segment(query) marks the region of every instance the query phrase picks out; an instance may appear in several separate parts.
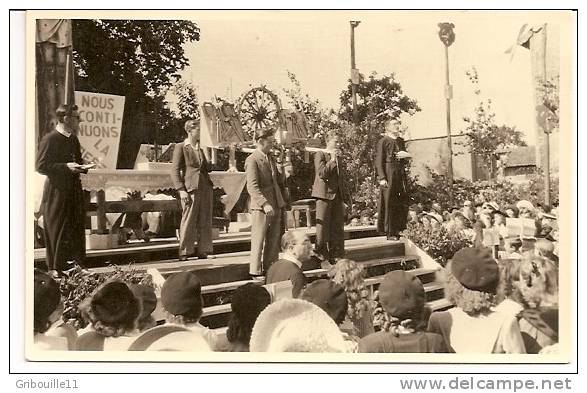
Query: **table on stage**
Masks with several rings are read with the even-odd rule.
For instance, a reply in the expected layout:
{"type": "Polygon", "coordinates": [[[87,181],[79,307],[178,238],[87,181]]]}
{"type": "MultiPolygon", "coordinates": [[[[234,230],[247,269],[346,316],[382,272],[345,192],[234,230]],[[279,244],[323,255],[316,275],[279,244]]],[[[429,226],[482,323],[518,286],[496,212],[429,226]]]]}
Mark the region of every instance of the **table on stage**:
{"type": "MultiPolygon", "coordinates": [[[[178,206],[179,200],[129,200],[107,201],[105,190],[113,188],[127,192],[139,192],[143,195],[148,192],[155,192],[174,188],[170,172],[166,170],[111,170],[95,169],[81,176],[83,190],[89,191],[96,196],[98,233],[106,233],[107,227],[106,213],[136,211],[140,212],[170,210],[178,206]]],[[[225,207],[225,212],[229,213],[237,202],[246,183],[246,177],[244,172],[235,172],[213,171],[210,176],[215,188],[222,188],[226,194],[225,207]]]]}

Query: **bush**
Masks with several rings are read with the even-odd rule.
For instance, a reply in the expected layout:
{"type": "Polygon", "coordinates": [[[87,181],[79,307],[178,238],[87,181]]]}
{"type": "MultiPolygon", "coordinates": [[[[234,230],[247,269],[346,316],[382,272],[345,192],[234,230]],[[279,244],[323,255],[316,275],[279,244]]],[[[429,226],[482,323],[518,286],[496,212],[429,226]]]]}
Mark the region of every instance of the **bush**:
{"type": "Polygon", "coordinates": [[[130,284],[141,284],[154,287],[151,276],[147,273],[143,271],[138,271],[132,268],[124,270],[119,266],[114,265],[114,271],[103,273],[87,273],[78,267],[68,277],[64,276],[61,280],[60,284],[61,294],[64,299],[64,310],[62,316],[63,321],[72,325],[77,330],[84,328],[88,324],[83,318],[79,307],[82,302],[93,295],[97,288],[106,282],[112,280],[118,280],[130,284]]]}
{"type": "Polygon", "coordinates": [[[468,237],[461,233],[448,231],[445,227],[441,226],[437,228],[426,227],[420,224],[410,222],[402,233],[403,236],[409,239],[441,265],[444,267],[457,251],[463,248],[472,246],[472,242],[468,237]]]}
{"type": "MultiPolygon", "coordinates": [[[[464,179],[454,179],[453,186],[454,204],[461,207],[465,200],[475,201],[495,201],[501,206],[511,205],[522,199],[528,200],[535,205],[544,203],[544,183],[543,176],[539,174],[527,176],[527,183],[513,183],[507,180],[478,181],[474,182],[464,179]]],[[[410,189],[409,194],[413,203],[421,203],[425,204],[436,201],[446,208],[450,207],[449,190],[449,182],[447,176],[436,173],[429,169],[432,181],[426,187],[417,183],[417,177],[410,177],[410,189]]],[[[558,177],[551,175],[551,201],[558,201],[558,177]]]]}

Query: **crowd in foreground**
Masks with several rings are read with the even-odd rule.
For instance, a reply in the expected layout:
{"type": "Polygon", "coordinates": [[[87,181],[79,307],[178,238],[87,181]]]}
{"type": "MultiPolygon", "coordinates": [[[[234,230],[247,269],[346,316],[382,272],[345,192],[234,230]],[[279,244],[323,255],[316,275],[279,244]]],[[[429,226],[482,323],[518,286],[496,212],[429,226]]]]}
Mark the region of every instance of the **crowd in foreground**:
{"type": "Polygon", "coordinates": [[[187,271],[171,274],[161,287],[159,300],[154,288],[115,281],[107,282],[80,305],[87,327],[78,331],[59,319],[62,313],[59,285],[52,277],[41,271],[35,270],[34,346],[46,350],[116,351],[263,352],[470,353],[551,353],[558,351],[558,264],[532,250],[520,250],[519,258],[495,259],[492,248],[480,246],[464,248],[457,252],[443,270],[445,297],[455,306],[447,310],[431,312],[426,303],[426,292],[418,277],[408,271],[398,270],[387,273],[373,295],[366,284],[362,264],[340,258],[328,271],[328,279],[319,279],[309,283],[303,272],[303,263],[311,254],[312,245],[304,232],[292,230],[283,234],[281,259],[272,265],[267,275],[267,283],[291,281],[291,295],[276,299],[259,283],[248,283],[236,289],[231,296],[231,313],[227,330],[218,332],[200,324],[203,311],[202,284],[195,271],[187,271]],[[165,321],[157,321],[151,316],[159,305],[165,312],[165,321]]]}

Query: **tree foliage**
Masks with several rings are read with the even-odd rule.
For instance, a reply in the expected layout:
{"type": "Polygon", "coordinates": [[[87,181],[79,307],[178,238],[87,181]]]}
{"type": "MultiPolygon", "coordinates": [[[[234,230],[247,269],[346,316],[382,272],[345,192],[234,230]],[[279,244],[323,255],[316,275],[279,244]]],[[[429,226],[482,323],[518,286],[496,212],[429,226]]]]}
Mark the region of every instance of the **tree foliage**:
{"type": "Polygon", "coordinates": [[[179,77],[179,72],[189,64],[183,48],[186,43],[199,40],[200,30],[194,22],[174,20],[101,20],[73,19],[73,54],[76,73],[76,89],[86,91],[126,96],[124,121],[122,126],[121,145],[126,147],[119,151],[118,167],[132,167],[140,144],[157,142],[163,144],[177,139],[177,122],[169,109],[165,104],[165,93],[179,77]]]}
{"type": "Polygon", "coordinates": [[[465,129],[460,133],[465,134],[469,137],[465,144],[470,148],[472,152],[480,156],[482,164],[488,168],[492,178],[493,176],[493,166],[496,154],[510,151],[517,146],[526,146],[522,132],[513,127],[505,125],[497,125],[495,119],[495,112],[493,111],[491,99],[482,99],[482,95],[479,85],[479,79],[477,71],[474,66],[471,70],[466,72],[474,88],[474,94],[478,97],[479,102],[475,109],[472,117],[464,117],[463,119],[467,125],[465,129]]]}
{"type": "MultiPolygon", "coordinates": [[[[380,78],[376,72],[372,72],[366,79],[361,73],[360,80],[360,84],[356,86],[357,96],[357,111],[359,123],[376,123],[380,124],[389,119],[399,119],[402,113],[406,113],[412,115],[421,110],[416,101],[407,96],[403,91],[401,85],[395,78],[393,72],[390,76],[383,75],[380,78]]],[[[340,119],[351,123],[353,119],[352,102],[352,85],[349,79],[347,88],[341,92],[340,97],[341,106],[339,112],[340,119]]]]}
{"type": "MultiPolygon", "coordinates": [[[[363,78],[359,87],[359,121],[357,125],[352,124],[352,101],[350,80],[346,89],[340,93],[341,105],[338,111],[326,110],[321,106],[319,101],[311,98],[304,90],[300,82],[292,72],[287,72],[292,86],[284,90],[289,104],[304,112],[309,121],[314,137],[322,138],[327,131],[332,130],[339,134],[344,165],[344,188],[347,194],[344,202],[353,207],[352,214],[358,217],[364,212],[372,214],[376,211],[377,190],[374,163],[376,145],[383,130],[383,123],[389,119],[399,119],[403,113],[411,115],[420,110],[417,102],[403,93],[400,83],[396,81],[394,75],[378,77],[376,73],[372,73],[367,79],[363,78]]],[[[294,163],[295,173],[290,179],[290,190],[294,190],[296,199],[309,198],[314,175],[313,162],[304,163],[299,154],[294,163]]]]}
{"type": "Polygon", "coordinates": [[[559,127],[559,76],[546,79],[539,80],[539,88],[540,100],[542,104],[548,111],[547,119],[545,120],[550,124],[546,125],[548,129],[554,131],[558,131],[559,127]]]}
{"type": "Polygon", "coordinates": [[[195,88],[192,83],[183,79],[179,79],[171,88],[168,93],[173,97],[168,100],[168,105],[175,117],[185,120],[186,119],[193,119],[198,120],[200,119],[199,104],[198,96],[195,88]]]}

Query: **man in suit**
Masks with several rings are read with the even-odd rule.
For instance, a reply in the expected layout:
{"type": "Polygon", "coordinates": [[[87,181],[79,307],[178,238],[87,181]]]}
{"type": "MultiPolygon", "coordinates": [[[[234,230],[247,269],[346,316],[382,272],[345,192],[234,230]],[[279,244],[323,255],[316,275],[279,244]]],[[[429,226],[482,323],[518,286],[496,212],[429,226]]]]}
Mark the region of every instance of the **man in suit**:
{"type": "Polygon", "coordinates": [[[407,177],[405,169],[406,158],[409,156],[405,150],[405,142],[401,136],[402,131],[398,122],[394,120],[390,120],[385,123],[385,134],[379,141],[377,147],[375,165],[377,172],[380,188],[381,186],[378,213],[378,231],[386,234],[388,240],[397,240],[399,236],[399,232],[406,228],[409,200],[407,192],[407,177]]]}
{"type": "Polygon", "coordinates": [[[188,135],[184,141],[176,144],[174,149],[171,174],[174,185],[180,196],[182,209],[182,217],[180,225],[179,242],[179,261],[185,260],[194,253],[194,244],[197,239],[197,258],[204,259],[213,252],[212,241],[212,228],[213,184],[209,176],[210,168],[203,151],[200,147],[200,127],[196,120],[188,120],[185,124],[185,129],[188,135]]]}
{"type": "Polygon", "coordinates": [[[274,142],[274,131],[270,129],[263,129],[256,132],[256,140],[257,146],[255,150],[245,161],[245,168],[247,183],[247,190],[250,197],[251,222],[252,226],[251,232],[251,256],[249,272],[252,278],[260,281],[264,280],[263,273],[269,268],[270,264],[278,259],[280,238],[284,229],[284,210],[286,205],[285,182],[285,174],[278,167],[270,152],[274,142]]]}
{"type": "Polygon", "coordinates": [[[46,248],[46,262],[49,273],[53,278],[58,278],[64,270],[69,270],[68,262],[75,262],[82,265],[86,255],[85,228],[85,200],[81,185],[80,174],[88,171],[82,167],[83,162],[80,143],[77,134],[79,127],[79,117],[77,105],[62,105],[56,111],[57,123],[55,129],[46,134],[39,143],[37,154],[36,168],[38,172],[46,176],[40,211],[43,217],[46,248]]]}
{"type": "Polygon", "coordinates": [[[344,215],[343,190],[341,171],[341,156],[339,148],[339,137],[332,131],[327,134],[327,152],[318,151],[315,155],[315,178],[312,191],[312,197],[316,199],[316,252],[321,256],[323,260],[330,261],[344,256],[344,215]]]}
{"type": "Polygon", "coordinates": [[[292,284],[292,296],[297,299],[306,285],[306,278],[303,272],[302,267],[303,263],[310,260],[312,253],[312,244],[308,236],[303,232],[299,230],[289,230],[281,237],[281,249],[282,253],[281,258],[270,266],[267,273],[267,284],[270,284],[289,280],[292,284]]]}

